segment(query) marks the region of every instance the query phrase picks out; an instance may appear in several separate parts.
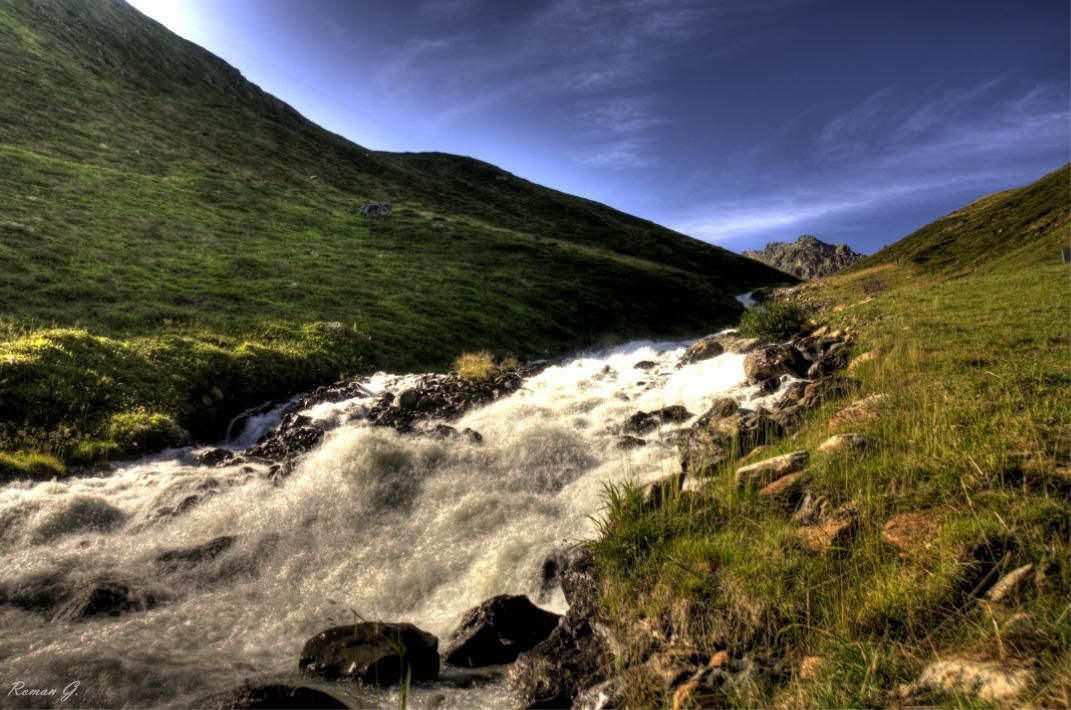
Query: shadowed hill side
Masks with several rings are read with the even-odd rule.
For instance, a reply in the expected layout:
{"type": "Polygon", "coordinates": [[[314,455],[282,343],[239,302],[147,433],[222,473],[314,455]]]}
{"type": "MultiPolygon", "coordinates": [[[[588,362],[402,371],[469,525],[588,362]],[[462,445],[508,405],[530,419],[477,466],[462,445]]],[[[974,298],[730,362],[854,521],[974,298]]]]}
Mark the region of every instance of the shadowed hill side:
{"type": "Polygon", "coordinates": [[[702,333],[733,321],[741,312],[733,294],[786,280],[780,272],[610,208],[536,185],[478,160],[442,154],[392,154],[366,149],[318,127],[244,79],[236,69],[118,1],[12,0],[0,8],[0,257],[0,430],[0,450],[64,429],[64,440],[107,430],[113,414],[130,411],[161,413],[206,436],[245,404],[371,369],[407,370],[444,367],[462,350],[484,348],[521,357],[542,357],[608,341],[702,333]],[[391,217],[366,217],[360,209],[367,202],[392,202],[391,217]]]}

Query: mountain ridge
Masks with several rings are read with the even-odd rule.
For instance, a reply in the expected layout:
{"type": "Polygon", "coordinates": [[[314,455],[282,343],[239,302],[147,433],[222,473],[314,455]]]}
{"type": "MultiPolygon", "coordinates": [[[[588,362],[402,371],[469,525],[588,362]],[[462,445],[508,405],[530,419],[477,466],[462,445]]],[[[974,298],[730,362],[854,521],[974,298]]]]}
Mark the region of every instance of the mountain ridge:
{"type": "Polygon", "coordinates": [[[812,235],[805,234],[798,237],[795,242],[770,242],[761,250],[744,251],[742,255],[803,279],[812,279],[826,276],[848,267],[864,257],[844,244],[829,244],[812,235]]]}

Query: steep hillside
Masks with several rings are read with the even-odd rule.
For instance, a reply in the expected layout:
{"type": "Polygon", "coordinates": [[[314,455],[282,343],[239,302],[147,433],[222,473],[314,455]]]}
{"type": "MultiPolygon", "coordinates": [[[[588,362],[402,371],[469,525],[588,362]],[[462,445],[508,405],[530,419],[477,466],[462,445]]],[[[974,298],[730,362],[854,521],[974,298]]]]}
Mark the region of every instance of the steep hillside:
{"type": "Polygon", "coordinates": [[[771,242],[761,251],[743,251],[743,256],[756,260],[800,278],[811,279],[827,276],[848,267],[864,257],[844,244],[831,244],[823,242],[812,235],[801,235],[794,243],[771,242]]]}
{"type": "Polygon", "coordinates": [[[741,310],[732,295],[785,277],[769,268],[599,204],[547,189],[477,160],[440,154],[394,154],[371,151],[321,129],[242,78],[238,71],[118,1],[12,0],[0,7],[0,280],[0,423],[8,424],[7,447],[61,426],[73,427],[64,438],[107,429],[110,415],[131,409],[178,418],[185,426],[208,433],[243,404],[361,370],[442,367],[462,350],[484,348],[521,357],[552,355],[572,348],[633,337],[704,332],[733,320],[741,310]],[[359,209],[367,202],[391,202],[392,217],[365,217],[359,209]]]}
{"type": "Polygon", "coordinates": [[[1036,265],[1060,260],[1060,248],[1067,248],[1071,218],[1071,163],[1026,186],[986,196],[926,226],[878,252],[861,263],[860,268],[892,263],[911,263],[928,272],[953,272],[973,269],[996,263],[1016,264],[1021,266],[1036,265]]]}

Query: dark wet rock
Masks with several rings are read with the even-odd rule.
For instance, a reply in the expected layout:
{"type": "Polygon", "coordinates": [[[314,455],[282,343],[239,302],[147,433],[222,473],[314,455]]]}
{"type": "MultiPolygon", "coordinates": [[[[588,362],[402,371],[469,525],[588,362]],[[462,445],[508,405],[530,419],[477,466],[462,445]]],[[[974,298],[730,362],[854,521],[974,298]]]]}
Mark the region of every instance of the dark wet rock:
{"type": "Polygon", "coordinates": [[[650,412],[639,412],[629,417],[621,430],[627,434],[642,434],[650,432],[666,422],[672,424],[684,422],[693,415],[684,407],[680,405],[674,405],[650,412]]]}
{"type": "Polygon", "coordinates": [[[541,581],[540,588],[539,601],[544,602],[550,598],[552,592],[560,583],[560,563],[557,555],[550,555],[544,561],[541,566],[540,575],[541,581]]]}
{"type": "Polygon", "coordinates": [[[229,465],[240,458],[235,452],[226,449],[218,448],[208,448],[192,452],[189,457],[192,464],[198,466],[213,467],[225,465],[229,465]]]}
{"type": "Polygon", "coordinates": [[[389,427],[401,433],[412,432],[417,422],[436,419],[450,421],[458,418],[474,407],[485,404],[520,388],[524,379],[539,371],[543,366],[526,367],[515,370],[499,372],[489,379],[481,381],[465,379],[456,374],[438,375],[425,375],[410,389],[402,393],[394,402],[382,398],[373,406],[368,414],[368,421],[374,425],[389,427]]]}
{"type": "Polygon", "coordinates": [[[160,593],[119,578],[103,577],[86,584],[78,585],[52,617],[53,621],[79,621],[102,615],[115,617],[123,614],[148,610],[158,605],[163,599],[160,593]]]}
{"type": "Polygon", "coordinates": [[[404,410],[410,410],[415,408],[421,400],[421,393],[416,389],[409,389],[400,393],[397,397],[396,403],[398,407],[404,410]]]}
{"type": "Polygon", "coordinates": [[[799,401],[800,405],[806,407],[816,407],[826,401],[840,399],[852,395],[858,391],[861,385],[857,380],[834,375],[811,383],[807,385],[802,396],[799,401]]]}
{"type": "Polygon", "coordinates": [[[677,366],[682,366],[709,359],[720,355],[725,352],[725,348],[718,338],[718,336],[710,336],[701,339],[689,345],[679,362],[677,366]]]}
{"type": "Polygon", "coordinates": [[[657,366],[657,362],[646,360],[640,361],[634,364],[633,368],[646,371],[651,369],[657,366]]]}
{"type": "Polygon", "coordinates": [[[526,596],[500,595],[487,600],[466,612],[458,629],[453,633],[444,653],[446,662],[456,666],[475,667],[512,663],[520,653],[527,651],[549,636],[558,623],[560,616],[535,606],[526,596]]]}
{"type": "Polygon", "coordinates": [[[625,700],[622,683],[618,678],[612,678],[589,687],[580,692],[573,701],[572,710],[611,710],[615,708],[625,707],[625,700]]]}
{"type": "Polygon", "coordinates": [[[273,685],[244,686],[234,690],[212,696],[197,704],[199,708],[215,710],[345,710],[348,706],[333,696],[323,691],[307,687],[271,684],[273,685]]]}
{"type": "Polygon", "coordinates": [[[444,668],[437,681],[459,688],[465,689],[489,684],[501,680],[504,674],[504,668],[496,666],[464,669],[450,667],[444,668]]]}
{"type": "Polygon", "coordinates": [[[699,476],[709,475],[719,465],[728,458],[727,452],[735,449],[738,456],[744,456],[757,447],[784,435],[784,427],[777,419],[764,412],[755,412],[747,410],[739,410],[732,415],[723,417],[705,417],[695,423],[678,441],[683,470],[687,473],[699,476]]]}
{"type": "Polygon", "coordinates": [[[155,559],[156,565],[165,573],[192,568],[204,562],[214,559],[230,548],[238,538],[231,536],[221,536],[202,544],[191,547],[174,549],[162,552],[155,559]]]}
{"type": "Polygon", "coordinates": [[[560,575],[563,593],[570,606],[570,611],[575,618],[594,616],[598,593],[598,588],[595,576],[595,566],[593,552],[586,544],[562,551],[559,562],[561,570],[560,575]]]}
{"type": "Polygon", "coordinates": [[[817,356],[809,366],[806,374],[809,379],[818,379],[832,374],[839,370],[845,369],[848,364],[848,352],[846,348],[838,348],[817,356]]]}
{"type": "Polygon", "coordinates": [[[799,405],[804,396],[809,383],[802,381],[794,381],[787,384],[784,388],[781,396],[774,405],[776,409],[782,410],[799,405]]]}
{"type": "Polygon", "coordinates": [[[745,375],[752,381],[760,381],[785,375],[800,377],[805,375],[809,366],[808,362],[801,352],[793,346],[788,344],[763,346],[751,351],[746,356],[744,362],[745,375]]]}
{"type": "Polygon", "coordinates": [[[264,437],[255,445],[247,449],[245,453],[249,456],[262,458],[272,461],[281,461],[287,458],[305,453],[317,445],[322,439],[324,435],[323,429],[310,424],[307,417],[299,416],[292,416],[274,431],[264,437]]]}
{"type": "Polygon", "coordinates": [[[39,612],[46,612],[63,603],[68,597],[70,586],[66,582],[64,570],[51,570],[25,578],[0,584],[0,604],[9,605],[28,611],[39,612]]]}
{"type": "Polygon", "coordinates": [[[615,448],[627,450],[644,447],[648,444],[644,439],[633,436],[626,435],[619,438],[615,448]]]}
{"type": "Polygon", "coordinates": [[[431,434],[437,438],[446,439],[455,439],[462,438],[472,443],[482,443],[483,439],[482,435],[478,432],[470,428],[466,428],[460,432],[453,427],[443,424],[438,424],[431,430],[431,434]]]}
{"type": "Polygon", "coordinates": [[[722,398],[715,401],[709,409],[702,416],[697,422],[697,425],[704,424],[733,415],[739,410],[739,405],[733,398],[722,398]]]}
{"type": "Polygon", "coordinates": [[[550,636],[530,651],[522,654],[511,669],[511,680],[520,693],[523,706],[529,708],[569,708],[583,689],[603,680],[609,656],[605,642],[589,619],[572,619],[568,617],[552,631],[550,636]]]}
{"type": "Polygon", "coordinates": [[[757,382],[761,393],[765,395],[773,394],[775,392],[780,388],[782,383],[780,377],[772,377],[757,382]]]}
{"type": "Polygon", "coordinates": [[[390,685],[399,683],[409,672],[412,681],[433,680],[439,676],[438,638],[408,623],[363,622],[358,624],[334,627],[321,632],[306,642],[299,661],[299,670],[303,673],[324,677],[329,680],[344,679],[357,680],[367,684],[390,685]]]}
{"type": "Polygon", "coordinates": [[[571,607],[548,637],[532,649],[520,655],[511,669],[511,681],[520,692],[524,706],[532,708],[552,708],[569,707],[582,690],[604,680],[610,656],[605,636],[598,631],[597,610],[598,589],[594,559],[590,547],[580,546],[564,551],[559,557],[562,590],[571,607]]]}

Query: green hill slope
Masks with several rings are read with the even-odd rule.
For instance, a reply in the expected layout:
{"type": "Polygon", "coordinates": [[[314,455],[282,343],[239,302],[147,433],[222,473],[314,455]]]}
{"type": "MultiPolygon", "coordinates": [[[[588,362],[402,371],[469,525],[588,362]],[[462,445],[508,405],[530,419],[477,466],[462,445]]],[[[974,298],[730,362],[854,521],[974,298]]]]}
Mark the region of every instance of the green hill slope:
{"type": "Polygon", "coordinates": [[[911,263],[928,272],[953,272],[997,263],[1029,266],[1058,261],[1060,249],[1068,246],[1068,226],[1071,222],[1071,163],[1027,186],[986,196],[926,226],[876,253],[856,266],[856,270],[887,263],[911,263]]]}
{"type": "Polygon", "coordinates": [[[66,438],[105,429],[109,415],[133,409],[164,413],[205,434],[243,404],[361,370],[442,367],[463,350],[481,348],[524,357],[552,355],[577,347],[634,337],[700,333],[733,320],[741,310],[732,295],[786,278],[770,268],[602,205],[544,188],[477,160],[441,154],[395,154],[371,151],[319,128],[242,78],[235,69],[116,0],[78,2],[15,0],[0,5],[0,236],[0,422],[7,423],[7,446],[70,425],[66,438]],[[393,203],[393,217],[366,218],[359,208],[369,201],[393,203]]]}
{"type": "Polygon", "coordinates": [[[1071,703],[1071,544],[1071,406],[1069,266],[1061,263],[1058,248],[1069,246],[1067,167],[1027,187],[990,196],[933,223],[851,269],[798,286],[786,297],[811,309],[816,323],[854,336],[841,393],[826,398],[746,464],[805,450],[807,466],[762,490],[780,471],[752,486],[739,484],[740,459],[734,454],[690,483],[686,492],[651,505],[633,488],[613,492],[594,563],[602,571],[601,610],[623,650],[617,656],[625,707],[1068,707],[1071,703]],[[829,446],[830,435],[851,433],[864,445],[853,451],[829,446]],[[655,641],[650,628],[677,634],[669,642],[655,641]],[[683,663],[678,648],[702,650],[683,663]],[[729,655],[710,674],[714,653],[729,655]]]}

